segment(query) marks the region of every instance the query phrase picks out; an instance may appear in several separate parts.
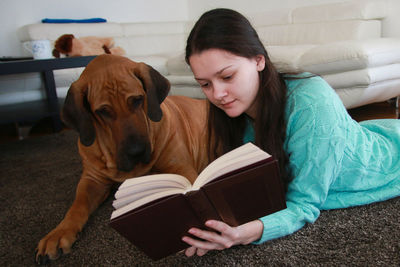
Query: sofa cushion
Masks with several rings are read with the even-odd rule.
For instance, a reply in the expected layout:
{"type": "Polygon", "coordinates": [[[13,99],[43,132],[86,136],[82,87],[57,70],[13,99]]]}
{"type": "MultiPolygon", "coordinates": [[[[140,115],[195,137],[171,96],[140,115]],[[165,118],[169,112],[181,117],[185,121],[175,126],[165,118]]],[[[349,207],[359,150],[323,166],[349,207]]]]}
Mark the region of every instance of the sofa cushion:
{"type": "Polygon", "coordinates": [[[273,63],[276,68],[281,72],[296,72],[301,71],[298,66],[300,57],[307,51],[314,47],[316,45],[294,45],[292,46],[266,46],[267,53],[269,54],[270,59],[273,63]]]}
{"type": "Polygon", "coordinates": [[[64,34],[74,34],[76,38],[87,36],[113,37],[122,36],[123,34],[121,24],[108,22],[109,23],[75,23],[55,24],[51,23],[33,24],[26,25],[18,29],[17,34],[19,38],[22,42],[26,41],[46,39],[54,41],[59,37],[64,34]]]}
{"type": "Polygon", "coordinates": [[[189,74],[191,75],[184,75],[186,76],[178,75],[168,75],[167,77],[172,84],[180,85],[193,86],[198,87],[200,90],[200,87],[198,83],[194,78],[193,74],[189,74]]]}
{"type": "Polygon", "coordinates": [[[379,19],[384,18],[387,14],[387,2],[384,0],[359,0],[355,1],[347,1],[339,3],[332,3],[328,4],[311,6],[301,7],[294,9],[292,13],[292,17],[293,23],[305,23],[325,21],[346,20],[358,20],[379,19]]]}
{"type": "Polygon", "coordinates": [[[116,46],[120,46],[125,49],[127,55],[132,56],[160,55],[171,54],[183,51],[186,37],[184,34],[163,34],[161,35],[138,35],[134,36],[118,37],[114,38],[116,46]]]}
{"type": "Polygon", "coordinates": [[[163,75],[168,75],[167,64],[168,57],[164,56],[151,56],[147,55],[149,56],[129,56],[127,57],[136,62],[143,62],[149,65],[155,69],[163,75]]]}
{"type": "Polygon", "coordinates": [[[377,38],[381,37],[381,22],[378,20],[370,20],[366,21],[362,20],[350,20],[346,21],[322,22],[315,23],[278,25],[255,27],[261,40],[266,45],[292,45],[315,44],[322,44],[346,40],[359,40],[377,38]]]}
{"type": "Polygon", "coordinates": [[[165,22],[161,23],[157,22],[137,23],[121,23],[122,30],[124,36],[140,35],[171,34],[180,34],[184,33],[188,31],[188,26],[191,22],[182,22],[176,21],[178,22],[165,22]]]}
{"type": "Polygon", "coordinates": [[[363,69],[331,74],[322,75],[322,79],[323,77],[334,89],[369,85],[387,80],[391,80],[400,79],[400,63],[396,63],[398,64],[393,64],[376,67],[367,68],[363,69]]]}
{"type": "Polygon", "coordinates": [[[188,64],[186,63],[185,58],[185,53],[178,53],[168,59],[167,64],[168,73],[171,75],[188,75],[192,76],[192,73],[190,68],[188,64]]]}
{"type": "MultiPolygon", "coordinates": [[[[205,96],[201,89],[198,85],[191,85],[193,86],[187,85],[180,85],[171,83],[171,89],[169,93],[169,95],[182,95],[194,98],[204,99],[206,97],[205,96]]],[[[167,77],[170,81],[170,77],[168,75],[167,77]]]]}
{"type": "MultiPolygon", "coordinates": [[[[301,70],[298,67],[298,61],[301,56],[315,45],[294,45],[292,46],[266,46],[267,53],[277,69],[282,72],[296,72],[301,70]]],[[[175,55],[168,59],[167,63],[167,67],[169,75],[176,76],[182,76],[186,75],[191,76],[193,75],[190,68],[186,62],[184,53],[180,53],[175,55]]]]}
{"type": "Polygon", "coordinates": [[[302,70],[320,74],[324,74],[335,73],[385,65],[389,64],[400,63],[400,38],[380,38],[378,39],[368,40],[364,41],[360,40],[336,42],[313,47],[304,53],[299,60],[299,66],[302,70]]]}
{"type": "Polygon", "coordinates": [[[280,25],[291,24],[292,22],[292,9],[290,8],[280,8],[278,9],[270,10],[254,13],[252,13],[245,16],[248,18],[252,25],[256,27],[272,25],[280,25]]]}

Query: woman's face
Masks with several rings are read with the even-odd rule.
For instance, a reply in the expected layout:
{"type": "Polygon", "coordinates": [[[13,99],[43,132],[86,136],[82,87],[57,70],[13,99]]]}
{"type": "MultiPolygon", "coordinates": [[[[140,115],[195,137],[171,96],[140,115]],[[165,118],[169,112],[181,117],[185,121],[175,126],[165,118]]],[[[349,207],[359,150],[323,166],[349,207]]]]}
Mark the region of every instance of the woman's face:
{"type": "Polygon", "coordinates": [[[189,59],[190,66],[195,78],[200,85],[204,93],[211,103],[224,111],[229,117],[236,117],[240,115],[244,112],[251,117],[255,119],[255,100],[259,87],[259,71],[263,70],[265,66],[265,59],[263,54],[250,59],[245,57],[237,56],[224,50],[218,49],[209,49],[199,53],[193,54],[189,59]]]}

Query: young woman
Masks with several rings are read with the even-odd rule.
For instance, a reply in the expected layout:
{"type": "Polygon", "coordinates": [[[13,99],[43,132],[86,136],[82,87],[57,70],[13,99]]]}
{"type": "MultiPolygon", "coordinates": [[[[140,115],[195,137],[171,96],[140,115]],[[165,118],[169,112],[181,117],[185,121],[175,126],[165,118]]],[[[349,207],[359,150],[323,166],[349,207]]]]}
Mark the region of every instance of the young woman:
{"type": "Polygon", "coordinates": [[[308,222],[312,223],[319,217],[320,210],[342,208],[386,200],[400,195],[400,120],[381,120],[367,121],[359,124],[350,117],[342,103],[332,88],[320,77],[308,74],[279,74],[269,59],[266,51],[254,29],[246,18],[233,10],[223,9],[216,9],[205,13],[197,22],[188,37],[186,51],[186,60],[209,102],[208,132],[209,136],[209,157],[212,159],[246,142],[252,142],[279,159],[282,177],[287,190],[286,197],[287,209],[237,227],[232,227],[220,221],[207,221],[206,226],[216,230],[216,232],[192,228],[189,233],[204,240],[202,241],[185,236],[182,240],[192,246],[185,251],[187,256],[203,255],[210,250],[220,250],[239,244],[260,243],[290,234],[298,230],[308,222]]]}

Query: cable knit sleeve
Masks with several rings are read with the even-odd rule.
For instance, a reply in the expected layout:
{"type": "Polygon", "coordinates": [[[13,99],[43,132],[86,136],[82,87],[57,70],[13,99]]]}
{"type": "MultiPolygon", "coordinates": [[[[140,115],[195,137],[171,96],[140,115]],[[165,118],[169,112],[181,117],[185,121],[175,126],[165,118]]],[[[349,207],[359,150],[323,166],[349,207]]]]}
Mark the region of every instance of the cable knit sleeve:
{"type": "Polygon", "coordinates": [[[320,209],[327,197],[330,186],[334,181],[340,168],[345,148],[346,131],[344,126],[347,119],[347,113],[336,93],[319,77],[300,80],[291,82],[286,112],[287,126],[287,135],[285,143],[285,149],[289,156],[289,168],[293,178],[288,187],[286,198],[287,208],[279,212],[260,218],[264,225],[263,236],[256,243],[261,243],[271,239],[281,237],[297,231],[307,223],[312,223],[317,219],[320,213],[320,209]]]}

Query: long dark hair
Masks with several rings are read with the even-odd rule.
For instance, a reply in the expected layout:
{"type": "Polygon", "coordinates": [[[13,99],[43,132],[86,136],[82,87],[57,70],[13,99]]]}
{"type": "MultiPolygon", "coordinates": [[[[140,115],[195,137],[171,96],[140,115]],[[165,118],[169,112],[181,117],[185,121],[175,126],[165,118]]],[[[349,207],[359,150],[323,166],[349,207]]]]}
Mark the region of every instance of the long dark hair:
{"type": "MultiPolygon", "coordinates": [[[[265,69],[259,73],[260,85],[257,96],[257,111],[254,120],[255,140],[256,144],[279,160],[282,179],[286,188],[289,181],[288,173],[286,167],[288,160],[283,147],[286,134],[286,124],[284,116],[287,89],[284,80],[284,74],[279,73],[273,65],[269,58],[266,50],[259,38],[257,33],[248,20],[238,12],[228,9],[219,8],[204,13],[196,23],[189,35],[186,48],[186,61],[189,65],[190,56],[212,48],[222,49],[235,55],[250,58],[260,55],[265,56],[265,69]]],[[[248,120],[246,113],[234,118],[229,117],[220,109],[209,103],[208,118],[208,155],[211,160],[243,144],[244,131],[248,120]]]]}

